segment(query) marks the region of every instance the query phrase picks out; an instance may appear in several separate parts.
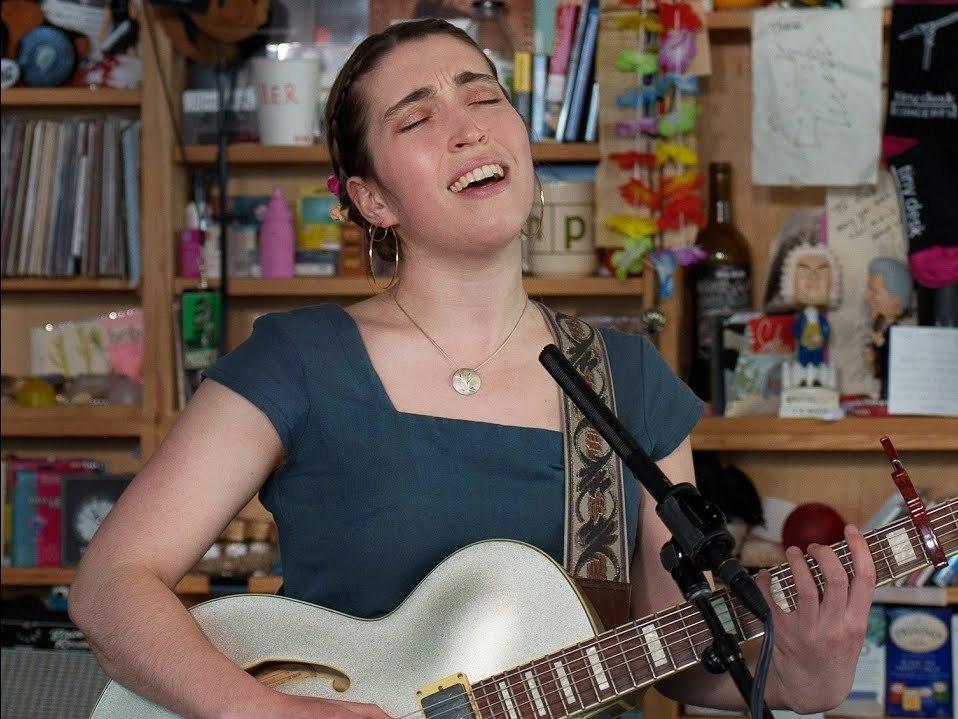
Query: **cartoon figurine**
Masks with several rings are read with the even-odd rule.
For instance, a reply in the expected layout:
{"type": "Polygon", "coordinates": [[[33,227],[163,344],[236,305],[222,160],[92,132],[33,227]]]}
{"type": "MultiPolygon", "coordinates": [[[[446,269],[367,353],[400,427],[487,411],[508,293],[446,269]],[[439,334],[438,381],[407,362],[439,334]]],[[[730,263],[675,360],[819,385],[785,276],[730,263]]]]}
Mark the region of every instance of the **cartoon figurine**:
{"type": "Polygon", "coordinates": [[[780,294],[785,303],[800,311],[793,326],[793,333],[798,345],[798,364],[803,367],[824,365],[826,350],[830,334],[830,325],[821,310],[837,307],[840,297],[840,273],[836,255],[824,244],[802,243],[793,248],[784,259],[782,270],[780,294]]]}
{"type": "Polygon", "coordinates": [[[877,257],[870,262],[868,268],[869,277],[865,297],[872,319],[871,343],[869,347],[874,376],[881,382],[881,398],[886,400],[888,387],[889,328],[910,312],[913,285],[912,278],[907,265],[900,261],[889,257],[877,257]]]}

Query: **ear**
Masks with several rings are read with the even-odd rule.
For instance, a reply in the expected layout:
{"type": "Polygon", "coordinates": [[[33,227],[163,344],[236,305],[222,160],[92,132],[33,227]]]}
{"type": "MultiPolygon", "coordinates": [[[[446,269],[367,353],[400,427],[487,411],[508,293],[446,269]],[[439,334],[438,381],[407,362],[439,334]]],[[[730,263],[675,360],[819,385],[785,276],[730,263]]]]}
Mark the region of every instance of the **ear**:
{"type": "Polygon", "coordinates": [[[397,218],[386,202],[382,192],[375,182],[356,176],[350,176],[346,182],[346,189],[352,203],[360,212],[367,221],[374,225],[382,227],[389,227],[397,224],[397,218]]]}

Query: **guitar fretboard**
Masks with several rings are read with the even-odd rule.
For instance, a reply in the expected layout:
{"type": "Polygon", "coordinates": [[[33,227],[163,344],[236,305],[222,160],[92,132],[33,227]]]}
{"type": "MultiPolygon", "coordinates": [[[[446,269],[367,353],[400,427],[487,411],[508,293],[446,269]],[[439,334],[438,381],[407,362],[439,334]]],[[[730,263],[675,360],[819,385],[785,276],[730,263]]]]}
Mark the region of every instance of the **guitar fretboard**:
{"type": "MultiPolygon", "coordinates": [[[[563,719],[617,699],[697,663],[713,638],[696,607],[686,603],[632,622],[571,647],[473,684],[473,689],[481,719],[563,719]]],[[[876,586],[881,586],[929,564],[920,537],[909,517],[864,535],[876,567],[876,586]]],[[[711,601],[727,630],[741,642],[763,634],[763,623],[725,590],[713,593],[711,601]]],[[[928,511],[929,519],[946,555],[958,552],[958,496],[928,511]]],[[[771,570],[773,597],[783,612],[796,609],[797,595],[790,567],[785,563],[771,570]]],[[[854,575],[850,551],[845,541],[832,546],[850,577],[854,575]]],[[[806,557],[821,597],[825,581],[815,560],[806,557]]]]}

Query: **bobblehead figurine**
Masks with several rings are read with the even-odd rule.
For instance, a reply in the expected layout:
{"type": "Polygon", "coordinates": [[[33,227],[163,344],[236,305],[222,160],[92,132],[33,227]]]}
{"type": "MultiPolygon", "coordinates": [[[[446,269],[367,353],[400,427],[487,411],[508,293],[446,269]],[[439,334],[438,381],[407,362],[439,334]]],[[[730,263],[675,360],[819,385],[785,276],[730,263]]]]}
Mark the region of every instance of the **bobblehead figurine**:
{"type": "Polygon", "coordinates": [[[913,284],[912,277],[906,264],[890,257],[878,257],[871,261],[868,268],[869,277],[865,297],[872,319],[871,341],[867,353],[873,368],[873,373],[880,383],[880,397],[887,400],[888,380],[889,332],[891,327],[910,312],[913,284]]]}
{"type": "Polygon", "coordinates": [[[783,300],[798,312],[793,327],[793,334],[798,345],[797,360],[800,367],[821,366],[824,362],[831,329],[822,310],[837,307],[840,300],[840,275],[838,263],[834,253],[824,244],[803,244],[791,249],[783,263],[780,293],[783,300]]]}

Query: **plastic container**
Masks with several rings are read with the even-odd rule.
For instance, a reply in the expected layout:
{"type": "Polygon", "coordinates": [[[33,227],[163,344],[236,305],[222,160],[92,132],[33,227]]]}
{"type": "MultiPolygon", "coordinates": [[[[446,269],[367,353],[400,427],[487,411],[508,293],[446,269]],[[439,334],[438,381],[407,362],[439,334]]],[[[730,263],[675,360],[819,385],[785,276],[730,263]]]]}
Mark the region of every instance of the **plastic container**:
{"type": "Polygon", "coordinates": [[[270,202],[265,211],[260,229],[260,257],[262,278],[289,278],[294,276],[295,242],[295,232],[292,214],[279,187],[272,191],[270,202]]]}

